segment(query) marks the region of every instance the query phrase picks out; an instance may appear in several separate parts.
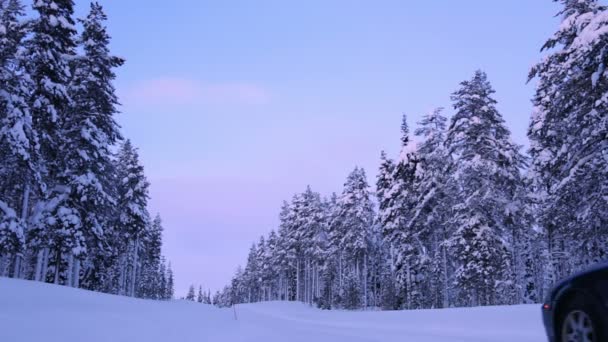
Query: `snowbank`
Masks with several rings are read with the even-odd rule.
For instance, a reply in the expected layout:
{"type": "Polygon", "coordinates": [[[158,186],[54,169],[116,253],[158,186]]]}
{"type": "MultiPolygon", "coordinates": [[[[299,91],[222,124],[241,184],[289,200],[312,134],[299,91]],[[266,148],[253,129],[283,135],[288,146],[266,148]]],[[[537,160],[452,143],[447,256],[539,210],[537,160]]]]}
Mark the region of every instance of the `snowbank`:
{"type": "Polygon", "coordinates": [[[232,309],[219,309],[206,305],[181,301],[164,302],[148,301],[108,295],[41,283],[0,278],[0,341],[91,342],[135,342],[139,341],[154,342],[167,341],[226,342],[247,341],[280,342],[401,341],[434,342],[441,341],[521,341],[545,341],[538,305],[522,306],[388,312],[371,312],[321,311],[299,303],[274,302],[242,305],[236,307],[237,321],[232,309]]]}

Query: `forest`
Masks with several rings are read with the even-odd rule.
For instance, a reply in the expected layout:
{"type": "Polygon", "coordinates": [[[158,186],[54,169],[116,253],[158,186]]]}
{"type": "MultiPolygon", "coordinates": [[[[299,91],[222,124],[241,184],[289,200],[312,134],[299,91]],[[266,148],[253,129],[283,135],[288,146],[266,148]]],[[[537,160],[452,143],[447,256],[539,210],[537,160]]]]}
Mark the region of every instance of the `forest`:
{"type": "Polygon", "coordinates": [[[485,72],[478,70],[451,94],[454,115],[447,119],[441,107],[425,115],[413,132],[419,142],[414,143],[406,116],[402,120],[401,154],[392,158],[381,152],[375,187],[371,186],[364,170],[357,167],[347,177],[341,194],[320,195],[309,187],[282,205],[278,227],[252,245],[244,268],[239,267],[230,284],[214,295],[213,302],[220,306],[271,300],[301,301],[326,309],[382,308],[386,310],[436,308],[527,303],[539,303],[557,280],[605,259],[608,250],[608,85],[606,68],[608,45],[608,9],[594,0],[560,0],[562,23],[541,48],[543,57],[529,72],[528,80],[537,86],[531,101],[535,107],[528,127],[529,149],[525,151],[511,140],[511,133],[496,105],[495,92],[485,72]]]}
{"type": "Polygon", "coordinates": [[[163,227],[160,216],[152,217],[148,211],[149,185],[136,147],[123,136],[116,120],[119,102],[113,83],[116,77],[115,70],[126,61],[111,54],[109,47],[110,40],[104,22],[108,19],[99,3],[92,3],[87,18],[74,19],[74,5],[72,0],[38,0],[33,3],[34,18],[27,17],[24,5],[18,0],[0,0],[0,276],[32,280],[115,294],[154,299],[169,299],[173,297],[173,276],[170,264],[166,262],[161,252],[163,227]]]}

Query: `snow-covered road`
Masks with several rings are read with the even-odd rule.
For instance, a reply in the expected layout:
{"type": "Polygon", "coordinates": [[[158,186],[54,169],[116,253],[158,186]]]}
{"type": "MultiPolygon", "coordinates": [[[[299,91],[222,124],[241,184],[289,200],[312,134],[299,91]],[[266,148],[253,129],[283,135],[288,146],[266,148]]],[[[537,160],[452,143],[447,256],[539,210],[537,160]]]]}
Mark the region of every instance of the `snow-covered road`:
{"type": "Polygon", "coordinates": [[[314,342],[413,341],[422,342],[455,341],[485,342],[502,341],[545,341],[538,305],[522,306],[388,312],[373,312],[321,311],[299,303],[276,302],[241,305],[236,307],[237,321],[232,309],[218,309],[210,306],[182,301],[162,302],[139,300],[90,292],[45,284],[0,278],[0,341],[57,342],[135,342],[139,341],[154,342],[166,341],[227,342],[245,341],[258,342],[314,342]]]}

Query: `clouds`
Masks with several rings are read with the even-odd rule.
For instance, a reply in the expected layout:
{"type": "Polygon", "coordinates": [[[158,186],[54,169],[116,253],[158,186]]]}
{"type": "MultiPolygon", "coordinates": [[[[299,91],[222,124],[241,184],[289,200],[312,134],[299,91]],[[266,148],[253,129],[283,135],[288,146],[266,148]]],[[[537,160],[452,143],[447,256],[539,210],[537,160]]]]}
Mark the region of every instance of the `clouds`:
{"type": "Polygon", "coordinates": [[[271,94],[269,90],[260,85],[243,82],[211,83],[188,78],[170,77],[162,77],[138,82],[133,84],[122,91],[121,98],[123,104],[128,107],[151,108],[171,106],[222,105],[263,105],[269,103],[271,99],[271,94]]]}

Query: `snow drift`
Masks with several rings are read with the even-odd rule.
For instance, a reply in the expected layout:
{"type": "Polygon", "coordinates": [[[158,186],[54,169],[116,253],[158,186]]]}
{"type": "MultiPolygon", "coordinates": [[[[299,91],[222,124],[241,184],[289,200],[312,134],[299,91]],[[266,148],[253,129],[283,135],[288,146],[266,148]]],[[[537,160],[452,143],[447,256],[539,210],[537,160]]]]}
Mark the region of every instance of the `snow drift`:
{"type": "Polygon", "coordinates": [[[166,302],[143,300],[97,293],[36,282],[0,278],[0,341],[91,342],[181,341],[204,342],[208,341],[229,342],[244,341],[335,342],[346,341],[411,341],[426,342],[449,341],[521,341],[544,341],[544,337],[539,309],[537,305],[387,312],[383,311],[322,311],[301,303],[274,302],[240,305],[236,307],[237,321],[233,309],[220,309],[207,305],[183,301],[166,302]]]}

